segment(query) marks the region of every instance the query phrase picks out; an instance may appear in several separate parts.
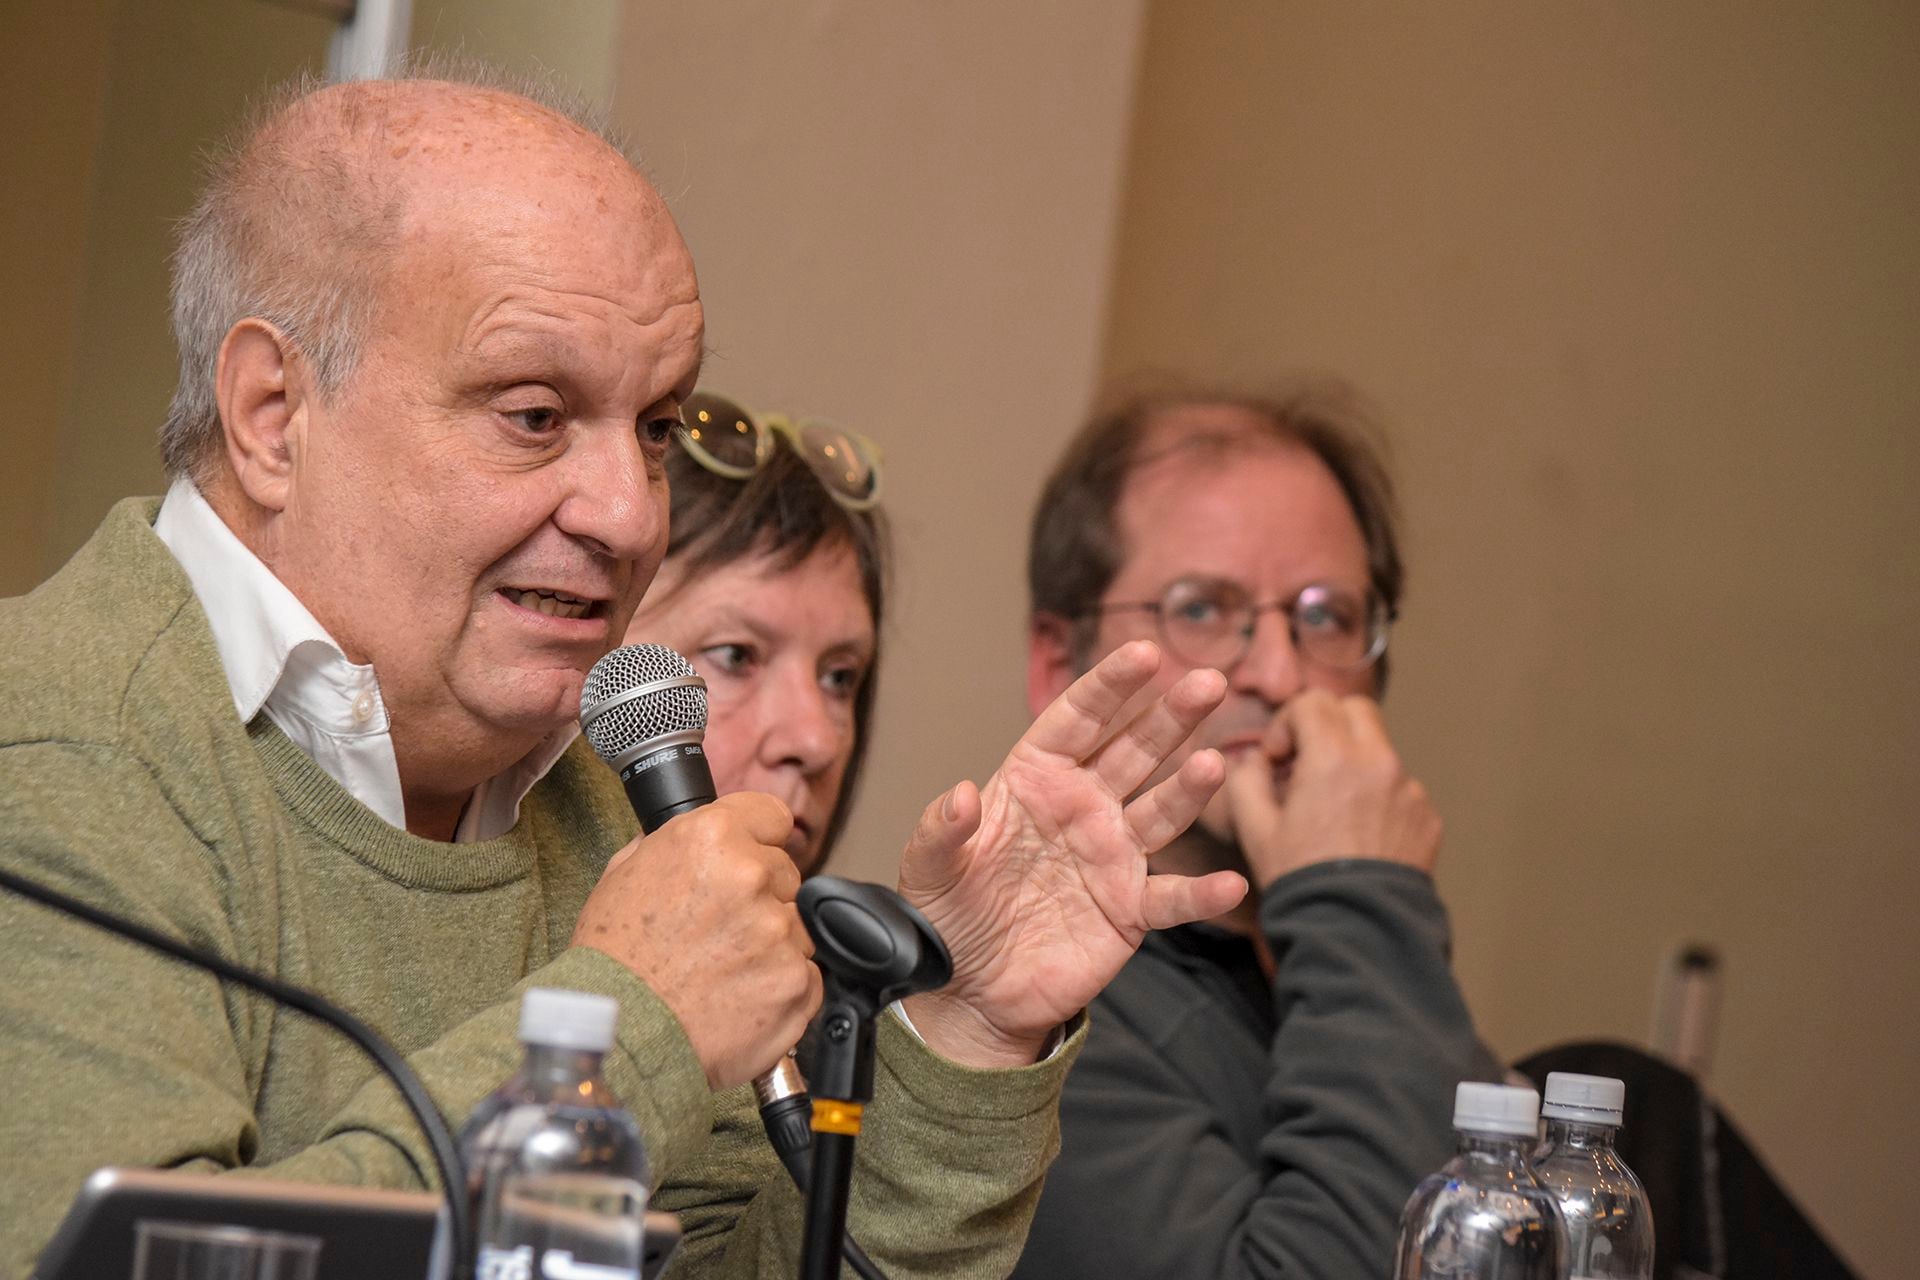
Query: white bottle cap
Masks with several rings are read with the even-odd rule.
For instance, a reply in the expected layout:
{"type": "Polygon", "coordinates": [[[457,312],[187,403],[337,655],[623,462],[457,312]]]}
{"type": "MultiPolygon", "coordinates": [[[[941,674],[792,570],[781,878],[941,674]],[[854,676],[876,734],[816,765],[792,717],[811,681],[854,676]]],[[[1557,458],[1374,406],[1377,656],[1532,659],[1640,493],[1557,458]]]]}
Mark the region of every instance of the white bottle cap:
{"type": "Polygon", "coordinates": [[[1546,1079],[1543,1114],[1550,1119],[1619,1126],[1623,1120],[1624,1083],[1617,1079],[1583,1074],[1552,1072],[1546,1079]]]}
{"type": "Polygon", "coordinates": [[[1457,1130],[1515,1136],[1533,1136],[1538,1132],[1539,1096],[1533,1089],[1475,1082],[1462,1082],[1457,1087],[1453,1125],[1457,1130]]]}
{"type": "Polygon", "coordinates": [[[555,1048],[604,1053],[613,1045],[619,1002],[609,997],[562,989],[530,988],[524,994],[519,1025],[519,1037],[523,1043],[555,1048]]]}

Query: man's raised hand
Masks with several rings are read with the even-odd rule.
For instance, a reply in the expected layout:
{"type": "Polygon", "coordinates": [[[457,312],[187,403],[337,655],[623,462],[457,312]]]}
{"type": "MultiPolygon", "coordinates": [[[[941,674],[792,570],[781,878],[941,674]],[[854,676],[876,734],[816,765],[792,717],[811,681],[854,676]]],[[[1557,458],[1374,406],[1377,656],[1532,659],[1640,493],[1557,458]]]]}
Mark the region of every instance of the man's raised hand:
{"type": "Polygon", "coordinates": [[[1240,901],[1248,886],[1230,870],[1199,877],[1148,874],[1147,859],[1190,824],[1222,782],[1223,764],[1217,751],[1196,751],[1177,772],[1138,796],[1133,795],[1225,696],[1225,679],[1213,670],[1192,671],[1122,725],[1117,720],[1159,667],[1158,647],[1140,640],[1117,650],[1077,680],[1042,713],[982,789],[964,781],[927,807],[903,855],[899,890],[941,933],[954,957],[954,978],[946,988],[909,999],[907,1012],[929,1045],[953,1060],[979,1066],[1031,1063],[1048,1036],[1113,978],[1149,931],[1219,915],[1240,901]]]}

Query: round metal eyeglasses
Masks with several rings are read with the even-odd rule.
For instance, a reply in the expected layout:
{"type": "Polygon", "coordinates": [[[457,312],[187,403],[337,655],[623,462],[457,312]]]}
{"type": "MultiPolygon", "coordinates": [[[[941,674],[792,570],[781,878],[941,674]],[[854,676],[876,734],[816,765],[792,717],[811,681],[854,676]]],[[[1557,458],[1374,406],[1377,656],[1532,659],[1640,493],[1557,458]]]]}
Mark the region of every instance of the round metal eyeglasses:
{"type": "Polygon", "coordinates": [[[879,502],[881,483],[879,446],[866,437],[829,422],[810,418],[793,421],[776,414],[758,415],[725,396],[697,391],[684,403],[679,436],[688,456],[708,471],[737,481],[749,478],[771,459],[778,437],[814,472],[835,500],[850,511],[867,511],[879,502]]]}
{"type": "Polygon", "coordinates": [[[1171,583],[1158,600],[1102,604],[1094,613],[1142,611],[1154,614],[1164,647],[1188,666],[1232,670],[1250,651],[1260,612],[1275,610],[1285,616],[1293,645],[1302,658],[1321,667],[1344,672],[1360,672],[1377,661],[1386,648],[1392,617],[1384,603],[1372,592],[1359,594],[1324,584],[1309,584],[1290,599],[1257,603],[1246,586],[1230,580],[1191,576],[1171,583]]]}

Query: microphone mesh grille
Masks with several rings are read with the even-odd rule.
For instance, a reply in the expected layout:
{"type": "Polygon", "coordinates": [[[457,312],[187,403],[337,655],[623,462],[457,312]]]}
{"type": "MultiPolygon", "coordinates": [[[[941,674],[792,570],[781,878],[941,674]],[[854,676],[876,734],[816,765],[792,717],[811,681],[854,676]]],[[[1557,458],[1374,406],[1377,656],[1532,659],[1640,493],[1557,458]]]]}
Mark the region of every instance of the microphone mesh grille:
{"type": "Polygon", "coordinates": [[[585,681],[581,698],[583,713],[599,702],[649,683],[696,675],[695,670],[686,658],[672,649],[657,644],[629,644],[613,649],[595,664],[585,681]]]}
{"type": "Polygon", "coordinates": [[[704,686],[678,686],[656,689],[602,711],[595,710],[606,699],[660,681],[690,677],[696,674],[691,664],[681,654],[657,644],[623,645],[604,656],[591,670],[583,687],[581,713],[584,731],[594,751],[608,762],[638,745],[668,735],[704,731],[708,718],[708,699],[704,686]]]}

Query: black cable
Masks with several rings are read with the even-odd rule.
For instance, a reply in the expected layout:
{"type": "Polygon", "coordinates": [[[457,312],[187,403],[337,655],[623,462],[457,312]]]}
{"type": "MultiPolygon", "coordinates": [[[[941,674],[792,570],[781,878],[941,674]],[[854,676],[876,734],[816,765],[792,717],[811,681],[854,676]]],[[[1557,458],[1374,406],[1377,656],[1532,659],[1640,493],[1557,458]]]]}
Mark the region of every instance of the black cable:
{"type": "Polygon", "coordinates": [[[244,986],[337,1029],[359,1046],[393,1079],[428,1142],[443,1184],[452,1238],[453,1277],[468,1275],[471,1240],[466,1180],[460,1156],[442,1117],[416,1075],[376,1031],[353,1015],[316,994],[267,977],[1,868],[0,885],[18,894],[244,986]]]}

